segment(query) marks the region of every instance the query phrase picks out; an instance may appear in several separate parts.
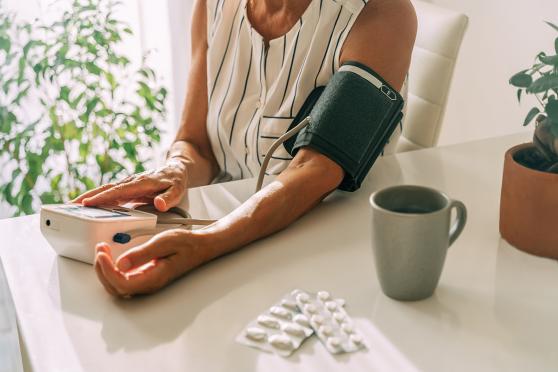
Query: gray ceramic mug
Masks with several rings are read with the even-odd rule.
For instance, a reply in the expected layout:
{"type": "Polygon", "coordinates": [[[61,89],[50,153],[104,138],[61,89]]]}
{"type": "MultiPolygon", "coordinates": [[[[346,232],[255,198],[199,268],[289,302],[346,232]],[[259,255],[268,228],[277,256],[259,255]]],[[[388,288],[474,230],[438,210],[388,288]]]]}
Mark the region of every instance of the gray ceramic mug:
{"type": "Polygon", "coordinates": [[[428,298],[434,293],[440,277],[448,248],[457,238],[466,226],[467,210],[462,202],[450,199],[444,193],[427,187],[407,185],[386,188],[371,195],[370,200],[372,208],[372,240],[377,272],[382,290],[388,296],[396,300],[411,301],[428,298]],[[450,226],[451,212],[454,208],[457,213],[456,221],[450,226]]]}

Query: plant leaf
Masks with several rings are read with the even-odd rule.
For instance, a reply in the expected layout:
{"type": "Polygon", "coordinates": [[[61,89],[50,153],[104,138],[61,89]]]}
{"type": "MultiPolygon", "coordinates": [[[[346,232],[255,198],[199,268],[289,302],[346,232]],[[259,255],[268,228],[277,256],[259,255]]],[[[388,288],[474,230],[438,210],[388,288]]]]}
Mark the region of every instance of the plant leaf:
{"type": "Polygon", "coordinates": [[[521,98],[523,90],[522,89],[518,89],[517,92],[517,98],[519,103],[521,103],[521,98]]]}
{"type": "Polygon", "coordinates": [[[558,123],[558,101],[556,100],[549,100],[545,107],[545,111],[550,119],[553,123],[558,123]]]}
{"type": "Polygon", "coordinates": [[[547,65],[556,66],[558,65],[558,55],[555,55],[551,56],[541,56],[539,57],[540,61],[547,65]]]}
{"type": "Polygon", "coordinates": [[[555,30],[558,31],[558,26],[548,21],[546,21],[544,22],[555,30]]]}
{"type": "Polygon", "coordinates": [[[78,129],[77,129],[75,121],[71,121],[66,123],[62,126],[62,134],[65,140],[69,141],[70,140],[78,137],[78,129]]]}
{"type": "Polygon", "coordinates": [[[28,193],[26,193],[23,197],[21,201],[21,210],[26,214],[33,214],[34,212],[32,205],[33,200],[32,196],[28,193]]]}
{"type": "Polygon", "coordinates": [[[523,126],[527,126],[540,112],[539,108],[535,107],[530,110],[525,119],[524,122],[523,126]]]}
{"type": "Polygon", "coordinates": [[[42,204],[52,204],[57,203],[56,197],[55,196],[53,192],[44,192],[39,196],[42,204]]]}
{"type": "Polygon", "coordinates": [[[60,99],[68,103],[70,103],[69,96],[70,92],[70,88],[66,86],[62,86],[60,89],[60,94],[59,92],[60,99]]]}
{"type": "Polygon", "coordinates": [[[527,90],[528,93],[535,94],[545,92],[550,89],[558,89],[558,75],[545,75],[533,82],[527,90]]]}
{"type": "Polygon", "coordinates": [[[11,48],[11,43],[10,39],[6,37],[0,36],[0,50],[4,50],[8,54],[11,48]]]}
{"type": "Polygon", "coordinates": [[[509,81],[510,84],[518,88],[527,88],[531,85],[533,81],[532,77],[528,74],[524,72],[520,72],[512,76],[509,81]]]}
{"type": "Polygon", "coordinates": [[[85,66],[88,71],[93,74],[98,76],[101,74],[102,70],[102,69],[92,62],[86,62],[85,66]]]}
{"type": "Polygon", "coordinates": [[[51,184],[51,190],[57,190],[58,192],[58,188],[63,175],[62,173],[59,174],[53,177],[50,184],[51,184]]]}

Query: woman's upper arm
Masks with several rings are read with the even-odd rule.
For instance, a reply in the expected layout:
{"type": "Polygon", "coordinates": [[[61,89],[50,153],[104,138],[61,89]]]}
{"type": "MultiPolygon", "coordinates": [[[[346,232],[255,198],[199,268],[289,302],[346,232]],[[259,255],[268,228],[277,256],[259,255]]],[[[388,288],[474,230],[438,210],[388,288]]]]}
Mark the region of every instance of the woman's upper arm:
{"type": "Polygon", "coordinates": [[[386,81],[396,89],[400,91],[409,68],[412,51],[415,41],[417,26],[417,20],[413,5],[409,0],[375,0],[369,2],[361,12],[347,37],[340,54],[340,63],[347,61],[358,61],[368,66],[383,77],[386,81]]]}
{"type": "Polygon", "coordinates": [[[206,124],[208,108],[207,89],[207,4],[206,0],[196,0],[193,9],[191,20],[191,58],[186,91],[186,95],[179,129],[175,140],[186,141],[197,147],[202,156],[212,158],[211,147],[207,133],[206,124]]]}
{"type": "MultiPolygon", "coordinates": [[[[401,89],[408,70],[416,34],[417,24],[416,16],[412,5],[409,0],[375,0],[369,2],[358,17],[345,42],[340,55],[340,62],[351,61],[358,61],[370,67],[381,76],[396,89],[401,89]]],[[[322,196],[339,186],[343,178],[344,173],[341,167],[331,159],[310,148],[303,148],[297,154],[285,172],[285,177],[292,173],[312,178],[310,184],[316,196],[322,196]]]]}

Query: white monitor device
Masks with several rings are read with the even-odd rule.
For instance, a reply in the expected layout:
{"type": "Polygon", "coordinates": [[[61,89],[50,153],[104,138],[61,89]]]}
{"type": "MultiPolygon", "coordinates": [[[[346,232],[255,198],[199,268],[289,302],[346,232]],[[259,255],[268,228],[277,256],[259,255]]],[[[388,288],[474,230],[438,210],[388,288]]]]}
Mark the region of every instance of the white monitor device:
{"type": "Polygon", "coordinates": [[[219,184],[206,187],[188,189],[188,192],[178,205],[165,212],[158,212],[153,205],[146,205],[133,209],[116,206],[108,207],[85,207],[79,204],[59,204],[42,206],[40,214],[40,229],[49,244],[58,255],[92,264],[94,262],[95,246],[100,242],[105,242],[111,246],[114,260],[129,249],[145,242],[157,233],[174,228],[183,228],[190,229],[210,224],[226,215],[236,208],[253,194],[241,181],[228,183],[226,187],[219,184]],[[196,219],[192,218],[187,211],[192,211],[196,219]]]}
{"type": "Polygon", "coordinates": [[[131,238],[127,233],[133,231],[145,231],[156,230],[157,214],[121,207],[87,207],[76,204],[59,204],[57,205],[46,205],[41,208],[40,219],[41,232],[53,249],[60,255],[91,264],[94,262],[95,246],[100,242],[106,242],[111,246],[113,255],[115,259],[125,251],[146,241],[151,237],[148,233],[131,238]]]}

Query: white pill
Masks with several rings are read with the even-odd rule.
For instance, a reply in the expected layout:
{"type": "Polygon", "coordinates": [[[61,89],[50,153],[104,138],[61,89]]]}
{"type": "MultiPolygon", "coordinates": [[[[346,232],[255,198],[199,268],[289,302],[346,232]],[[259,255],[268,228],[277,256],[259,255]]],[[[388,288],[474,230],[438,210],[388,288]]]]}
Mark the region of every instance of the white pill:
{"type": "Polygon", "coordinates": [[[296,297],[296,295],[302,292],[300,289],[293,289],[295,290],[291,291],[290,295],[294,297],[296,297]]]}
{"type": "Polygon", "coordinates": [[[266,337],[266,332],[262,329],[258,327],[249,327],[245,332],[246,337],[252,340],[260,342],[264,340],[266,337]]]}
{"type": "Polygon", "coordinates": [[[297,302],[302,303],[307,303],[310,299],[309,295],[308,294],[303,292],[304,293],[299,293],[296,297],[297,302]]]}
{"type": "Polygon", "coordinates": [[[354,344],[358,345],[362,344],[363,340],[362,336],[358,334],[354,334],[350,336],[350,339],[354,344]]]}
{"type": "Polygon", "coordinates": [[[331,348],[335,349],[339,347],[341,344],[341,340],[337,337],[329,337],[327,340],[327,345],[331,348]]]}
{"type": "Polygon", "coordinates": [[[269,341],[271,345],[279,349],[284,350],[292,350],[294,349],[294,345],[291,339],[286,335],[281,334],[277,334],[270,337],[269,336],[269,341]]]}
{"type": "Polygon", "coordinates": [[[325,305],[326,309],[332,312],[337,309],[337,303],[333,301],[329,301],[325,303],[325,305]]]}
{"type": "Polygon", "coordinates": [[[326,291],[321,291],[317,293],[317,295],[320,300],[325,301],[329,299],[330,297],[330,293],[326,291]]]}
{"type": "Polygon", "coordinates": [[[343,323],[341,327],[344,332],[348,334],[350,334],[354,332],[354,328],[353,325],[348,323],[343,323]]]}
{"type": "Polygon", "coordinates": [[[290,320],[292,316],[289,310],[286,309],[282,307],[276,306],[275,306],[270,309],[270,313],[275,316],[279,318],[285,319],[289,319],[290,320]]]}
{"type": "Polygon", "coordinates": [[[321,334],[327,337],[331,336],[333,333],[333,328],[327,325],[324,325],[319,328],[320,335],[321,334]]]}
{"type": "Polygon", "coordinates": [[[303,314],[296,314],[293,320],[297,323],[303,326],[307,327],[309,326],[309,322],[307,317],[303,314]]]}
{"type": "Polygon", "coordinates": [[[282,299],[281,306],[282,306],[287,309],[294,311],[298,310],[297,309],[297,306],[295,302],[285,299],[283,301],[282,299]]]}
{"type": "Polygon", "coordinates": [[[346,301],[344,299],[340,298],[335,300],[339,305],[343,307],[344,306],[345,306],[346,301]]]}
{"type": "Polygon", "coordinates": [[[308,304],[304,306],[304,311],[307,313],[311,314],[315,314],[317,311],[317,309],[315,305],[312,304],[308,304]]]}
{"type": "Polygon", "coordinates": [[[323,316],[319,315],[313,315],[311,318],[311,322],[314,324],[318,325],[318,326],[323,324],[325,320],[323,316]]]}
{"type": "Polygon", "coordinates": [[[265,315],[258,316],[257,323],[268,328],[278,329],[280,327],[280,323],[277,320],[265,315]]]}
{"type": "Polygon", "coordinates": [[[333,317],[338,323],[342,323],[345,319],[345,315],[343,313],[339,312],[335,312],[333,315],[333,317]]]}
{"type": "Polygon", "coordinates": [[[303,328],[296,324],[287,324],[283,329],[284,332],[290,335],[298,337],[304,337],[306,336],[303,328]]]}

